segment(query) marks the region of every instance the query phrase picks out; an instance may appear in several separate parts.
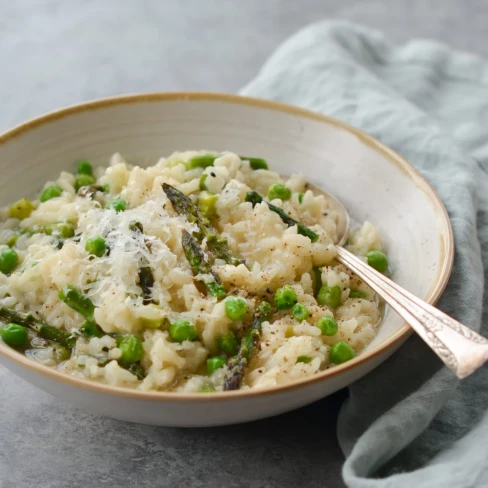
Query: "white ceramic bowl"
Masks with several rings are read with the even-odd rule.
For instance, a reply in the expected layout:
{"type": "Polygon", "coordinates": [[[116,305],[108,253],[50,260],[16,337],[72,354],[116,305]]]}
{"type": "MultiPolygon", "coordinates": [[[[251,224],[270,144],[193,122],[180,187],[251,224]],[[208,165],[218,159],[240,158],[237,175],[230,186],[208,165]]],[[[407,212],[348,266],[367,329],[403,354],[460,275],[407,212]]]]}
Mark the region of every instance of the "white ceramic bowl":
{"type": "MultiPolygon", "coordinates": [[[[174,93],[117,97],[71,107],[28,122],[0,136],[0,206],[22,197],[35,195],[46,180],[53,179],[61,170],[72,169],[74,161],[84,157],[96,164],[105,164],[112,153],[119,152],[131,162],[143,165],[154,164],[158,158],[177,150],[197,149],[222,150],[266,158],[272,168],[284,174],[300,171],[314,184],[335,194],[346,206],[357,221],[369,220],[381,229],[393,267],[395,281],[431,304],[436,301],[445,287],[452,267],[453,253],[452,232],[446,211],[435,192],[413,167],[392,151],[368,135],[343,123],[308,111],[278,103],[229,95],[211,94],[174,93]]],[[[284,412],[305,405],[348,385],[369,372],[395,351],[407,338],[411,330],[393,311],[389,310],[375,340],[355,359],[304,380],[271,389],[205,394],[186,394],[138,391],[102,385],[64,374],[36,363],[0,343],[0,362],[16,374],[42,389],[87,410],[125,420],[166,426],[213,426],[248,421],[284,412]]]]}

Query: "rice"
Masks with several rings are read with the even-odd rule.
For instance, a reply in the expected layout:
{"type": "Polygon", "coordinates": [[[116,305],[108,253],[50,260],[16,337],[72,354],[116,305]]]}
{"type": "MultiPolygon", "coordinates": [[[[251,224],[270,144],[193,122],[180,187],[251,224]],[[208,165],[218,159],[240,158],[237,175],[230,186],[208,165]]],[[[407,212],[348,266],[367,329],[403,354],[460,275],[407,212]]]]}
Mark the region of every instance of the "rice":
{"type": "MultiPolygon", "coordinates": [[[[0,226],[0,252],[14,236],[19,263],[11,274],[0,274],[0,306],[22,313],[31,313],[37,318],[74,336],[77,340],[70,357],[60,361],[52,344],[41,340],[26,348],[26,354],[33,359],[73,375],[112,385],[147,390],[193,392],[224,389],[228,364],[209,373],[206,368],[207,359],[219,355],[230,360],[219,348],[219,339],[232,331],[238,339],[245,335],[261,300],[272,302],[275,292],[287,284],[292,287],[299,302],[308,307],[309,317],[299,322],[288,310],[275,310],[270,319],[262,323],[258,347],[247,366],[241,388],[260,388],[273,386],[307,377],[334,366],[329,355],[333,344],[344,340],[357,354],[374,338],[381,320],[381,306],[377,296],[368,286],[335,260],[338,217],[323,194],[311,190],[302,174],[284,179],[276,172],[264,169],[253,170],[249,162],[230,152],[222,153],[209,167],[188,169],[187,160],[212,153],[205,151],[176,152],[146,169],[128,164],[119,153],[113,155],[107,168],[96,168],[94,186],[109,188],[108,194],[98,191],[90,197],[74,190],[75,175],[65,172],[44,187],[59,186],[63,194],[43,202],[33,201],[35,209],[23,220],[9,217],[8,208],[2,210],[3,221],[0,226]],[[183,231],[193,234],[199,231],[198,225],[176,211],[161,187],[167,182],[197,203],[202,196],[202,183],[209,193],[217,196],[213,223],[241,264],[229,264],[208,252],[205,238],[200,243],[212,267],[212,273],[194,275],[182,246],[183,231]],[[317,242],[299,233],[296,225],[289,226],[263,202],[254,206],[246,200],[247,191],[254,190],[266,197],[270,185],[282,183],[292,192],[289,200],[274,199],[271,203],[318,234],[317,242]],[[81,330],[86,318],[59,298],[59,292],[67,285],[78,288],[95,305],[93,319],[103,332],[103,337],[87,337],[81,330]],[[248,311],[242,320],[231,320],[226,312],[225,300],[207,294],[201,284],[217,277],[229,297],[240,297],[246,301],[248,311]],[[135,335],[143,346],[139,365],[144,374],[139,377],[121,361],[120,337],[135,335]],[[323,285],[340,288],[340,306],[333,308],[318,304],[316,296],[317,268],[323,285]],[[197,340],[174,341],[170,335],[169,325],[183,319],[197,327],[197,340]],[[56,223],[71,224],[75,229],[73,237],[61,238],[38,230],[56,223]],[[87,240],[102,236],[109,251],[98,258],[86,251],[87,240]],[[339,331],[333,336],[324,335],[316,325],[323,316],[335,317],[339,331]],[[140,267],[148,268],[151,274],[150,303],[141,291],[140,267]],[[128,204],[125,211],[105,208],[106,202],[121,198],[128,204]],[[362,298],[349,298],[351,289],[362,291],[362,298]],[[134,222],[138,222],[144,232],[130,230],[134,222]]],[[[383,248],[378,230],[367,222],[349,237],[349,249],[359,255],[383,248]]]]}

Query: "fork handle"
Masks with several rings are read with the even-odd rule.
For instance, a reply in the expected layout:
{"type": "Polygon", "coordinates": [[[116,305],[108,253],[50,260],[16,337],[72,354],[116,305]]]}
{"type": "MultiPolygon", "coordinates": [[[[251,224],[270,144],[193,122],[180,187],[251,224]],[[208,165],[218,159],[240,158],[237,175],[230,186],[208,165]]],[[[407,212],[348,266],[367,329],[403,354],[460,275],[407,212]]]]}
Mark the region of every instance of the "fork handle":
{"type": "Polygon", "coordinates": [[[363,280],[385,300],[422,338],[458,378],[465,378],[482,366],[488,359],[488,340],[473,330],[465,326],[407,291],[368,265],[362,260],[342,247],[337,247],[338,253],[338,261],[345,265],[363,280]]]}

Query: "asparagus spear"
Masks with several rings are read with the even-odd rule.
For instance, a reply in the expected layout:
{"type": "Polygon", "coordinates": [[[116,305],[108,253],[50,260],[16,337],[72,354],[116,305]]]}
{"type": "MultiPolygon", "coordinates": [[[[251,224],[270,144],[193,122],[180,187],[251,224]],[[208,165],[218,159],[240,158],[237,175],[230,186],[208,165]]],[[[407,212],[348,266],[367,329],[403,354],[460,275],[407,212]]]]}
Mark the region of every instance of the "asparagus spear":
{"type": "Polygon", "coordinates": [[[317,267],[313,267],[313,283],[314,281],[313,291],[314,291],[313,295],[315,298],[318,294],[318,293],[322,286],[322,284],[321,269],[317,267]]]}
{"type": "Polygon", "coordinates": [[[209,251],[217,258],[224,260],[227,264],[231,264],[237,266],[243,262],[236,258],[228,246],[227,239],[221,236],[216,232],[208,232],[204,235],[207,238],[206,245],[209,251]]]}
{"type": "Polygon", "coordinates": [[[224,390],[236,390],[240,388],[247,367],[253,354],[257,351],[261,333],[261,326],[264,321],[268,319],[271,313],[271,305],[267,302],[263,301],[258,306],[255,312],[252,324],[250,329],[246,335],[242,340],[238,354],[229,360],[228,365],[228,369],[224,381],[224,390]]]}
{"type": "Polygon", "coordinates": [[[84,336],[88,338],[97,337],[99,338],[104,336],[105,334],[104,332],[99,325],[94,322],[90,320],[86,320],[80,327],[80,332],[82,332],[84,336]]]}
{"type": "MultiPolygon", "coordinates": [[[[121,368],[123,368],[127,370],[134,375],[140,380],[142,380],[147,376],[145,371],[143,367],[139,362],[128,364],[123,363],[119,360],[117,362],[121,368]]],[[[104,367],[114,359],[106,358],[98,362],[98,367],[104,367]]]]}
{"type": "MultiPolygon", "coordinates": [[[[280,216],[284,223],[290,227],[296,225],[298,230],[298,233],[307,237],[309,237],[312,242],[317,242],[319,235],[306,226],[297,221],[288,215],[281,209],[270,203],[264,202],[268,205],[269,209],[276,213],[280,216]]],[[[251,202],[254,206],[258,203],[262,203],[263,199],[261,195],[255,191],[249,191],[246,195],[246,201],[251,202]]]]}
{"type": "Polygon", "coordinates": [[[106,334],[94,320],[94,306],[91,300],[78,289],[71,285],[66,285],[58,294],[59,298],[70,307],[82,315],[87,319],[80,327],[80,333],[81,331],[86,338],[101,337],[106,334]]]}
{"type": "MultiPolygon", "coordinates": [[[[151,291],[154,285],[154,277],[151,268],[147,266],[142,266],[139,270],[138,277],[139,275],[139,286],[141,287],[143,294],[143,303],[147,305],[153,302],[151,291]]],[[[132,232],[143,234],[143,224],[137,221],[135,221],[130,223],[129,228],[132,232]]],[[[146,248],[150,251],[149,243],[145,242],[146,248]]]]}
{"type": "Polygon", "coordinates": [[[94,306],[91,300],[78,289],[71,285],[65,285],[63,289],[59,291],[58,295],[59,299],[66,303],[70,307],[82,315],[89,320],[93,319],[94,310],[94,306]]]}
{"type": "Polygon", "coordinates": [[[0,319],[8,323],[15,323],[31,330],[47,341],[55,342],[69,348],[73,348],[76,342],[76,338],[68,333],[45,323],[33,317],[32,314],[22,314],[4,307],[0,307],[0,319]]]}
{"type": "Polygon", "coordinates": [[[129,230],[130,230],[137,233],[143,233],[143,228],[142,223],[141,223],[137,221],[133,221],[135,222],[131,222],[129,226],[129,230]]]}
{"type": "Polygon", "coordinates": [[[151,290],[154,285],[154,278],[150,267],[141,267],[138,274],[139,278],[139,286],[141,287],[143,294],[143,303],[147,305],[154,302],[151,295],[151,290]]]}
{"type": "MultiPolygon", "coordinates": [[[[57,355],[65,359],[69,359],[69,352],[76,346],[76,337],[51,325],[45,323],[33,317],[32,314],[23,314],[4,307],[0,307],[0,320],[9,323],[14,323],[27,328],[46,341],[55,349],[57,355]]],[[[100,327],[92,322],[88,321],[81,325],[81,329],[87,337],[100,337],[104,334],[100,327]]],[[[145,373],[139,362],[127,365],[119,362],[120,366],[128,370],[140,380],[144,379],[145,373]]],[[[104,362],[100,362],[98,366],[105,366],[110,360],[108,359],[104,362]]]]}
{"type": "Polygon", "coordinates": [[[182,231],[182,245],[187,259],[194,275],[203,274],[210,274],[213,276],[213,280],[208,282],[203,282],[209,294],[218,298],[223,298],[226,294],[225,290],[216,274],[212,270],[210,265],[206,259],[198,241],[185,230],[182,231]]]}
{"type": "Polygon", "coordinates": [[[186,165],[187,169],[201,168],[205,168],[213,165],[215,161],[220,155],[205,154],[207,155],[199,155],[189,159],[186,165]]]}
{"type": "Polygon", "coordinates": [[[246,160],[249,162],[250,166],[253,170],[263,169],[267,170],[268,169],[268,165],[266,161],[262,158],[252,157],[240,156],[241,161],[242,160],[246,160]]]}
{"type": "Polygon", "coordinates": [[[229,247],[226,239],[219,235],[218,231],[211,225],[210,221],[198,207],[192,203],[190,199],[180,191],[167,183],[163,183],[163,190],[171,201],[176,212],[187,217],[189,221],[198,225],[202,234],[202,238],[206,238],[209,251],[217,258],[224,260],[227,264],[238,265],[243,262],[235,257],[229,247]]]}
{"type": "Polygon", "coordinates": [[[162,186],[165,193],[171,202],[175,210],[178,214],[185,215],[190,222],[196,223],[201,227],[203,227],[202,232],[205,232],[205,228],[212,228],[210,221],[191,200],[190,198],[174,187],[164,182],[162,186]]]}
{"type": "Polygon", "coordinates": [[[139,362],[131,364],[127,367],[120,365],[136,376],[139,380],[143,380],[146,376],[145,370],[139,362]]]}

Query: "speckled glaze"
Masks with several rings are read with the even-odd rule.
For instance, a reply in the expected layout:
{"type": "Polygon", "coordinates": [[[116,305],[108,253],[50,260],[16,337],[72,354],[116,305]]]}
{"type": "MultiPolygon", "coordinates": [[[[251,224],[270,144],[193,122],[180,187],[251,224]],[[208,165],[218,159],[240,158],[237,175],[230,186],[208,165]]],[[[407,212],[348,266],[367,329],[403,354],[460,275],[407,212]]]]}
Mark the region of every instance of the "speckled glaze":
{"type": "MultiPolygon", "coordinates": [[[[54,177],[62,170],[71,169],[75,159],[86,158],[97,164],[105,164],[112,152],[121,152],[129,161],[144,165],[154,164],[160,156],[184,149],[227,150],[266,158],[273,169],[284,174],[301,172],[314,184],[334,194],[344,203],[356,221],[370,220],[381,229],[392,262],[395,282],[432,304],[436,301],[445,287],[452,267],[453,243],[451,227],[444,207],[431,187],[408,163],[373,138],[341,122],[304,110],[278,103],[229,95],[186,93],[173,93],[117,97],[68,108],[28,122],[0,136],[0,166],[3,176],[0,186],[1,205],[38,191],[45,181],[54,177]]],[[[404,342],[412,330],[391,310],[387,310],[385,318],[377,336],[365,351],[349,362],[301,381],[270,389],[207,394],[181,394],[157,392],[142,392],[98,384],[64,374],[38,364],[0,343],[0,362],[17,374],[45,391],[87,410],[121,419],[149,424],[186,427],[222,425],[252,420],[288,411],[335,392],[366,374],[390,355],[404,342]]]]}

